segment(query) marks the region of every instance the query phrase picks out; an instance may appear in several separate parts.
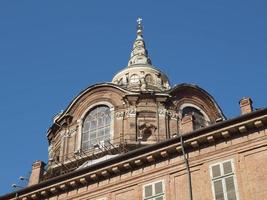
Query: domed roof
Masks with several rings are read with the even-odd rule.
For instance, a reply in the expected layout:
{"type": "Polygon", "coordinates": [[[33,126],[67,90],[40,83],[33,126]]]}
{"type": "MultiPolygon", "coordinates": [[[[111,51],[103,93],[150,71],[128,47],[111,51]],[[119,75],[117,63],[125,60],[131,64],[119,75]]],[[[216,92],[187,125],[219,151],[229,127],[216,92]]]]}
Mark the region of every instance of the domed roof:
{"type": "Polygon", "coordinates": [[[148,55],[148,51],[147,51],[143,37],[143,27],[141,23],[142,19],[138,18],[137,23],[138,21],[137,28],[137,37],[133,45],[133,50],[132,48],[131,56],[128,63],[128,66],[116,74],[113,79],[111,83],[117,84],[130,90],[135,91],[164,91],[170,89],[169,81],[167,76],[161,71],[157,68],[153,66],[151,60],[148,55]]]}

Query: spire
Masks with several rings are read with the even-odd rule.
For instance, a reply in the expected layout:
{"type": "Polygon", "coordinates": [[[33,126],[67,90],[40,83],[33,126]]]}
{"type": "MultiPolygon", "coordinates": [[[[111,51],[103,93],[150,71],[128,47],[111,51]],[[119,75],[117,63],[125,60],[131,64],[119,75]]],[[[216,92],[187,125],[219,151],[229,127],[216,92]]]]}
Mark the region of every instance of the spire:
{"type": "Polygon", "coordinates": [[[164,73],[152,65],[151,61],[148,54],[143,37],[143,32],[142,19],[138,17],[137,24],[137,36],[134,42],[129,61],[128,66],[116,74],[112,79],[112,83],[119,85],[121,87],[126,88],[131,91],[165,91],[170,89],[168,78],[164,73]]]}
{"type": "Polygon", "coordinates": [[[146,50],[145,43],[143,37],[143,32],[142,19],[139,17],[137,20],[137,37],[133,45],[133,48],[131,52],[131,56],[129,61],[128,63],[128,67],[132,65],[139,64],[147,64],[151,65],[151,61],[148,55],[147,48],[146,50]]]}

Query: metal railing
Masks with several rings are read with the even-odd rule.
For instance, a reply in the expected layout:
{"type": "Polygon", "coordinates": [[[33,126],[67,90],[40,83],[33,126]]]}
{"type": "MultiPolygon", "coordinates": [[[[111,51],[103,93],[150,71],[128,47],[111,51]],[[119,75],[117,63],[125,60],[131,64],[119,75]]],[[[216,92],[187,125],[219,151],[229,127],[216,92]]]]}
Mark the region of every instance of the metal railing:
{"type": "Polygon", "coordinates": [[[84,163],[91,160],[91,161],[96,160],[103,157],[107,155],[113,155],[122,154],[127,152],[133,148],[133,146],[128,144],[127,140],[121,137],[120,137],[110,140],[106,140],[102,142],[100,142],[96,144],[92,147],[86,150],[80,149],[76,151],[66,154],[62,156],[58,156],[51,159],[49,159],[48,163],[46,166],[45,172],[42,180],[46,180],[52,177],[53,177],[73,171],[79,167],[84,163]]]}

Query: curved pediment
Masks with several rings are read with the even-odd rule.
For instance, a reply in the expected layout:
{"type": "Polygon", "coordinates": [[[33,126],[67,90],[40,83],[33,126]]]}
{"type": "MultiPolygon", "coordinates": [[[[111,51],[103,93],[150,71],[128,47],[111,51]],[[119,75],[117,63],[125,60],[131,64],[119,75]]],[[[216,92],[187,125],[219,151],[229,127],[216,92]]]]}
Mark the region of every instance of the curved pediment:
{"type": "Polygon", "coordinates": [[[55,133],[58,129],[66,123],[69,124],[73,121],[77,121],[82,118],[91,106],[100,104],[104,102],[103,104],[109,104],[112,109],[120,107],[124,105],[123,98],[125,94],[136,94],[122,88],[117,85],[110,83],[102,83],[100,84],[96,84],[89,87],[79,93],[71,102],[64,111],[55,116],[53,121],[53,125],[49,128],[47,136],[51,135],[51,133],[55,133]]]}
{"type": "Polygon", "coordinates": [[[183,83],[175,86],[170,90],[169,89],[169,93],[172,97],[171,98],[172,106],[177,110],[181,110],[186,107],[194,107],[201,111],[205,115],[209,118],[210,122],[214,123],[219,120],[225,120],[225,117],[222,111],[219,106],[214,99],[208,92],[196,85],[192,84],[183,83]]]}

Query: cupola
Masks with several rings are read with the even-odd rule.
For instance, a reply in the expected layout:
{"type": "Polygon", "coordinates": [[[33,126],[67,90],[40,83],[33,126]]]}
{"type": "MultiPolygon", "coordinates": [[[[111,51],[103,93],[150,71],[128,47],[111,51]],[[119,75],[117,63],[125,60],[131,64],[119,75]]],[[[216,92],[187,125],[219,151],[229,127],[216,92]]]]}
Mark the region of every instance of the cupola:
{"type": "Polygon", "coordinates": [[[137,24],[137,36],[134,42],[129,61],[128,62],[128,66],[114,76],[112,83],[119,85],[123,87],[132,91],[162,91],[169,90],[170,88],[168,77],[161,71],[157,67],[153,66],[150,58],[149,58],[144,39],[143,38],[143,32],[142,19],[138,17],[137,24]]]}

